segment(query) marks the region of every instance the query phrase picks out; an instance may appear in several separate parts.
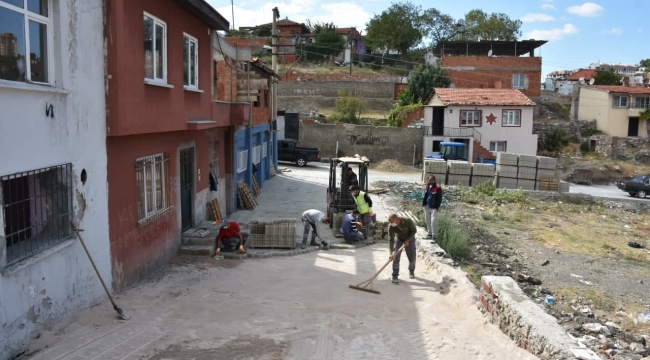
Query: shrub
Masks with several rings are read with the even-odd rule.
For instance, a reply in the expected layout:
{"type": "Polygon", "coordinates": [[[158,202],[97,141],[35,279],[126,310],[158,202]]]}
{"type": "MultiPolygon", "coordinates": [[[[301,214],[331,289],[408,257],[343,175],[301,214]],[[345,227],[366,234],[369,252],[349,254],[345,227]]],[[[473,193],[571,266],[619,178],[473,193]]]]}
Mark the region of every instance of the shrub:
{"type": "Polygon", "coordinates": [[[498,189],[490,182],[485,182],[472,187],[459,187],[458,190],[460,194],[462,202],[473,204],[476,204],[487,201],[494,201],[498,203],[523,203],[527,202],[526,194],[520,189],[514,190],[502,189],[498,189]]]}
{"type": "Polygon", "coordinates": [[[542,150],[545,150],[550,152],[554,152],[556,153],[560,151],[569,144],[569,140],[566,135],[564,131],[560,129],[555,129],[547,135],[545,140],[541,146],[537,146],[542,150]]]}
{"type": "Polygon", "coordinates": [[[451,256],[451,258],[457,261],[462,260],[468,257],[470,251],[469,236],[466,230],[459,226],[449,217],[441,213],[438,220],[438,228],[436,238],[437,243],[451,256]]]}
{"type": "Polygon", "coordinates": [[[588,153],[589,151],[589,142],[587,141],[585,141],[581,143],[580,148],[580,152],[583,153],[588,153]]]}
{"type": "Polygon", "coordinates": [[[584,137],[590,137],[594,135],[600,135],[604,134],[601,130],[595,129],[589,129],[581,133],[581,136],[584,137]]]}

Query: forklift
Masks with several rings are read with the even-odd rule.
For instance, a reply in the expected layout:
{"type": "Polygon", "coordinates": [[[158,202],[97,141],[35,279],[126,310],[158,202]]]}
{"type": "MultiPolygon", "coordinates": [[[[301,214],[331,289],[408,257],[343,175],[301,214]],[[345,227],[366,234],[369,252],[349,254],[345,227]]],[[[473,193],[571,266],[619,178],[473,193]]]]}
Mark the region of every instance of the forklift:
{"type": "Polygon", "coordinates": [[[326,198],[327,204],[327,215],[331,220],[329,226],[333,229],[333,214],[336,213],[350,211],[355,209],[356,205],[349,189],[347,174],[348,167],[356,173],[358,180],[358,185],[361,191],[367,192],[368,188],[368,170],[370,161],[365,157],[342,157],[330,159],[330,164],[329,181],[326,198]],[[337,168],[340,168],[340,175],[337,175],[337,168]]]}

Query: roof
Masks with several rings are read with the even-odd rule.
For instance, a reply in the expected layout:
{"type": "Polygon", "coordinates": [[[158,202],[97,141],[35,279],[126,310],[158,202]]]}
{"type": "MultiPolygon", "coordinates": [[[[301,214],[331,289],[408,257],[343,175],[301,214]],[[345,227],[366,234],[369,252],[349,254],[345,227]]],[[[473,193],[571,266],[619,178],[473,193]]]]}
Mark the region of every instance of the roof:
{"type": "Polygon", "coordinates": [[[650,88],[639,86],[605,85],[590,85],[585,88],[591,88],[595,89],[602,90],[612,93],[617,93],[640,94],[650,94],[650,88]]]}
{"type": "Polygon", "coordinates": [[[263,59],[253,57],[249,62],[251,65],[265,72],[271,76],[279,79],[280,77],[276,72],[271,69],[263,59]]]}
{"type": "Polygon", "coordinates": [[[534,102],[518,90],[514,89],[486,89],[470,88],[466,89],[462,88],[435,88],[426,103],[428,104],[436,94],[446,106],[451,105],[468,105],[491,106],[536,106],[534,102]]]}
{"type": "Polygon", "coordinates": [[[229,22],[218,12],[204,0],[171,0],[175,3],[214,30],[228,30],[230,26],[229,22]]]}
{"type": "Polygon", "coordinates": [[[488,52],[492,49],[492,56],[519,56],[533,52],[537,48],[548,42],[544,40],[504,41],[487,41],[446,41],[437,43],[436,47],[431,51],[435,54],[454,55],[471,55],[488,56],[488,52]]]}
{"type": "Polygon", "coordinates": [[[593,69],[581,69],[579,70],[568,77],[567,76],[567,80],[572,81],[579,81],[581,77],[582,78],[587,81],[595,77],[597,70],[593,69]]]}

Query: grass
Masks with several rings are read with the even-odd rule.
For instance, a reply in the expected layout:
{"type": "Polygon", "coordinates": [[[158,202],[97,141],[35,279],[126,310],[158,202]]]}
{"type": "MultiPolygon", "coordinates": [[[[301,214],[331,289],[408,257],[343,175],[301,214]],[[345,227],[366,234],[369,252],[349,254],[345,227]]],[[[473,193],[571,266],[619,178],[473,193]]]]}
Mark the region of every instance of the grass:
{"type": "Polygon", "coordinates": [[[460,227],[458,223],[452,220],[449,216],[440,213],[438,221],[438,229],[436,237],[436,240],[440,247],[446,251],[455,261],[460,261],[468,257],[470,251],[469,234],[464,228],[460,227]]]}
{"type": "MultiPolygon", "coordinates": [[[[361,118],[374,119],[385,119],[386,112],[382,112],[374,111],[367,110],[361,114],[361,118]]],[[[320,109],[319,112],[327,117],[331,117],[335,111],[334,109],[320,109]]]]}

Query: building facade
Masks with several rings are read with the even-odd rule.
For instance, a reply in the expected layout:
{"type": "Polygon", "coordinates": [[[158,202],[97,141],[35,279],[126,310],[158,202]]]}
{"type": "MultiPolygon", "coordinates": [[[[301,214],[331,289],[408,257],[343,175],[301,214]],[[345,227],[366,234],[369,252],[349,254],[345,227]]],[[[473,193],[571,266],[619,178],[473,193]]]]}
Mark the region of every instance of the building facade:
{"type": "Polygon", "coordinates": [[[107,172],[104,81],[103,0],[61,1],[40,1],[41,6],[33,6],[35,2],[0,1],[0,91],[0,309],[0,359],[10,359],[24,351],[28,343],[41,331],[73,314],[105,298],[105,292],[69,222],[84,230],[82,236],[104,280],[111,283],[110,252],[108,233],[107,172]]]}

